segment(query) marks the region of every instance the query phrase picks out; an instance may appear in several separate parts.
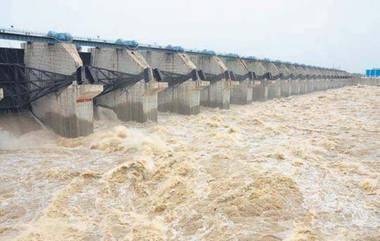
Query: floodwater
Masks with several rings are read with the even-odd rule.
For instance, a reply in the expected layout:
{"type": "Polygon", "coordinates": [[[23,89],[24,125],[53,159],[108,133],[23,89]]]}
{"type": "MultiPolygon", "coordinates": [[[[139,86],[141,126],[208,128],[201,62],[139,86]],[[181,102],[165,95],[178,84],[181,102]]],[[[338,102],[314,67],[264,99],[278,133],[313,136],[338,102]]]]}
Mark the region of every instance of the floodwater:
{"type": "Polygon", "coordinates": [[[57,137],[46,129],[30,128],[32,121],[24,116],[4,121],[0,133],[0,240],[243,240],[380,240],[380,87],[358,86],[242,106],[232,106],[231,110],[223,110],[203,108],[201,114],[194,116],[184,116],[172,114],[160,114],[158,123],[137,124],[119,122],[108,112],[102,113],[102,120],[97,121],[95,134],[84,138],[68,139],[57,137]]]}

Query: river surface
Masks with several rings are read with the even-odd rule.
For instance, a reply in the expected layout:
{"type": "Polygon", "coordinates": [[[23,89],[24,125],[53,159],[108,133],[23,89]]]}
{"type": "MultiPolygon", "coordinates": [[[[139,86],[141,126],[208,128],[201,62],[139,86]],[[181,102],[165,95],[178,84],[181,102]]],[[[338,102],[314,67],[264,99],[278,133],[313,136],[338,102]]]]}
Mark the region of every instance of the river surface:
{"type": "Polygon", "coordinates": [[[96,131],[91,136],[74,139],[60,138],[25,116],[0,119],[0,240],[209,240],[380,240],[380,87],[358,86],[339,89],[242,106],[231,106],[230,110],[202,108],[200,115],[192,116],[159,113],[159,123],[120,123],[107,111],[101,112],[101,120],[96,121],[96,131]]]}

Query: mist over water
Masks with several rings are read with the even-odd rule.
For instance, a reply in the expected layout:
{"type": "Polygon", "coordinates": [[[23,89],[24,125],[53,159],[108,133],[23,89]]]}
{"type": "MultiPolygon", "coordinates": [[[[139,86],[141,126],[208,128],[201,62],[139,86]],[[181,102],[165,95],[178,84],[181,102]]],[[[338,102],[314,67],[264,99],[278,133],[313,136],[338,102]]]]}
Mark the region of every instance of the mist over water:
{"type": "Polygon", "coordinates": [[[231,106],[230,110],[202,108],[201,114],[193,116],[160,113],[159,123],[125,123],[118,121],[112,113],[103,109],[98,112],[95,133],[87,137],[72,139],[61,138],[36,124],[27,114],[0,120],[0,240],[380,240],[380,197],[379,186],[380,164],[380,87],[360,86],[339,89],[242,106],[231,106]]]}

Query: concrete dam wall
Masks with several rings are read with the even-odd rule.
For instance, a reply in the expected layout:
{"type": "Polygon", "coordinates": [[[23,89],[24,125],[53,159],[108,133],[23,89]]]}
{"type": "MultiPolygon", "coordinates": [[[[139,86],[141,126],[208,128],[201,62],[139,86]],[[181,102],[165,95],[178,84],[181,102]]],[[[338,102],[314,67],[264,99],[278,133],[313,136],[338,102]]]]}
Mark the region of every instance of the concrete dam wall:
{"type": "MultiPolygon", "coordinates": [[[[200,113],[201,106],[225,109],[229,109],[231,104],[247,105],[255,101],[262,101],[325,90],[355,84],[378,84],[377,80],[355,78],[345,71],[327,69],[308,66],[233,56],[150,47],[144,47],[136,49],[105,47],[90,48],[87,52],[79,52],[74,44],[61,42],[53,44],[33,42],[22,45],[23,49],[13,50],[8,64],[21,64],[31,70],[39,71],[44,74],[23,76],[30,82],[28,91],[35,94],[40,88],[43,93],[34,98],[29,108],[36,117],[58,134],[67,137],[85,136],[93,132],[93,119],[99,107],[111,109],[121,121],[134,121],[138,122],[157,121],[158,111],[192,115],[200,113]],[[37,89],[33,86],[51,78],[51,74],[72,79],[69,85],[61,86],[54,80],[52,87],[45,83],[37,89]]],[[[0,104],[8,103],[15,88],[0,84],[0,104]]]]}

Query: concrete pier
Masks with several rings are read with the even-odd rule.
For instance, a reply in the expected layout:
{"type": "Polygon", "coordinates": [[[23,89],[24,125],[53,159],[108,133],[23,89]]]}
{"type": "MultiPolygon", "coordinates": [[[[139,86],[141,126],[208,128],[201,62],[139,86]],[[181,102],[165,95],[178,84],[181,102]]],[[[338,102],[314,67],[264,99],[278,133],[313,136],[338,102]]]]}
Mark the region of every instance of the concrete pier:
{"type": "Polygon", "coordinates": [[[300,78],[298,80],[299,90],[299,94],[303,95],[304,94],[306,93],[307,83],[307,77],[306,79],[307,74],[302,66],[298,65],[296,65],[295,68],[296,68],[298,72],[298,76],[300,76],[300,78]]]}
{"type": "Polygon", "coordinates": [[[4,97],[3,89],[1,88],[0,88],[0,102],[4,97]]]}
{"type": "MultiPolygon", "coordinates": [[[[93,97],[99,94],[103,90],[102,86],[96,85],[78,85],[74,82],[73,84],[61,90],[56,93],[52,93],[45,96],[32,103],[32,113],[46,125],[50,127],[56,133],[65,137],[75,137],[88,135],[93,132],[93,97]]],[[[70,75],[76,72],[77,68],[81,66],[82,62],[75,45],[67,43],[59,43],[52,45],[45,43],[32,43],[24,45],[25,52],[24,57],[25,66],[40,69],[66,75],[70,75]]]]}
{"type": "Polygon", "coordinates": [[[204,75],[205,79],[203,82],[207,82],[208,85],[202,88],[201,92],[200,101],[201,105],[214,108],[228,109],[230,108],[231,86],[231,82],[226,75],[227,68],[223,61],[218,57],[214,55],[198,53],[187,53],[193,63],[196,65],[197,69],[202,71],[204,75]]]}
{"type": "Polygon", "coordinates": [[[267,74],[266,69],[261,62],[254,59],[247,59],[244,59],[245,62],[248,70],[254,74],[258,80],[253,81],[253,92],[252,97],[253,101],[264,101],[267,99],[268,93],[267,81],[262,77],[267,74]]]}
{"type": "Polygon", "coordinates": [[[320,91],[324,89],[327,84],[326,73],[320,68],[316,68],[316,72],[318,77],[315,81],[314,86],[314,91],[320,91]]]}
{"type": "Polygon", "coordinates": [[[133,50],[112,48],[95,48],[91,50],[91,65],[97,67],[115,71],[137,75],[141,75],[141,80],[133,84],[122,88],[116,89],[108,93],[100,95],[95,98],[95,105],[111,109],[115,112],[118,118],[123,121],[134,121],[138,122],[157,121],[157,84],[153,79],[152,70],[141,54],[133,50]]]}
{"type": "Polygon", "coordinates": [[[299,72],[295,66],[296,65],[291,64],[287,64],[286,67],[287,67],[289,71],[292,76],[293,77],[289,80],[290,90],[290,95],[296,95],[300,94],[300,89],[299,80],[300,82],[299,76],[299,72]]]}
{"type": "Polygon", "coordinates": [[[291,73],[289,69],[287,68],[285,64],[281,63],[275,63],[276,66],[278,70],[282,77],[279,81],[280,82],[281,96],[282,97],[287,97],[291,95],[291,90],[290,77],[291,73]]]}
{"type": "Polygon", "coordinates": [[[232,79],[231,100],[231,104],[237,104],[241,105],[248,104],[252,102],[253,84],[253,80],[250,76],[246,63],[238,57],[222,56],[220,58],[225,64],[228,69],[232,74],[231,78],[236,78],[232,79]]]}
{"type": "Polygon", "coordinates": [[[363,77],[365,78],[361,78],[357,80],[357,83],[361,85],[363,85],[374,86],[379,85],[379,78],[373,78],[363,77]]]}
{"type": "Polygon", "coordinates": [[[309,87],[309,92],[314,92],[317,85],[318,84],[319,74],[316,68],[312,67],[309,67],[309,71],[313,78],[312,77],[312,81],[309,87]]]}
{"type": "Polygon", "coordinates": [[[182,52],[173,51],[165,49],[151,48],[143,48],[138,50],[144,57],[151,67],[160,70],[163,76],[163,81],[168,82],[168,88],[158,93],[158,111],[167,111],[187,115],[198,114],[200,111],[200,80],[193,80],[192,75],[196,70],[196,66],[190,59],[188,55],[182,52]]]}
{"type": "Polygon", "coordinates": [[[305,94],[312,92],[313,87],[314,79],[312,78],[313,74],[310,68],[306,66],[305,67],[301,66],[303,69],[303,71],[305,78],[304,95],[305,94]]]}
{"type": "Polygon", "coordinates": [[[267,98],[268,100],[281,97],[281,90],[280,81],[279,77],[280,73],[277,68],[273,63],[268,61],[264,61],[263,64],[266,69],[266,72],[269,72],[273,78],[277,78],[276,79],[268,80],[268,94],[267,98]]]}

